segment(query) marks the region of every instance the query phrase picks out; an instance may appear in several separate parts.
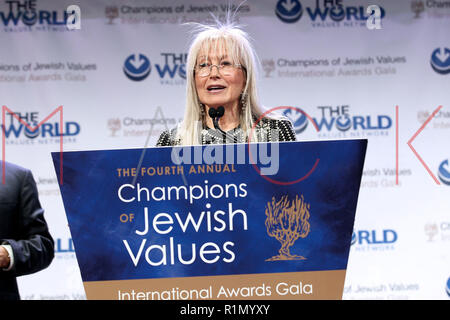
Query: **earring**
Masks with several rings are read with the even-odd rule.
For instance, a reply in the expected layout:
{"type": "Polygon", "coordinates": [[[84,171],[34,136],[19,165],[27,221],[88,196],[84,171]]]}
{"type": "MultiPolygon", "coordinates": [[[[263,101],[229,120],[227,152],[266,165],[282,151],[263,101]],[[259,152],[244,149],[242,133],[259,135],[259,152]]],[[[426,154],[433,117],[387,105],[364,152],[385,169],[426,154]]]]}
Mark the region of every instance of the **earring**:
{"type": "Polygon", "coordinates": [[[241,100],[240,98],[241,104],[241,113],[244,114],[245,114],[247,106],[247,94],[243,92],[241,95],[241,100]]]}
{"type": "Polygon", "coordinates": [[[203,120],[205,116],[206,112],[205,111],[205,105],[202,103],[199,104],[200,110],[200,120],[203,120]]]}

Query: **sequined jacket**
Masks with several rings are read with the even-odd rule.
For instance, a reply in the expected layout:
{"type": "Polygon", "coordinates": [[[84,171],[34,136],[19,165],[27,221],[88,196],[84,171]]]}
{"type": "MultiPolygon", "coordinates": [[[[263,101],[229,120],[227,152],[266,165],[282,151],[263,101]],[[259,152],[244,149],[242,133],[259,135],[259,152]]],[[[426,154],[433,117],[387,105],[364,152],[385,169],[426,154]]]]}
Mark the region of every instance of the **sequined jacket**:
{"type": "MultiPolygon", "coordinates": [[[[296,141],[296,136],[291,123],[289,120],[283,120],[264,118],[256,124],[255,130],[251,132],[251,141],[268,142],[273,142],[296,141]]],[[[240,126],[225,133],[227,134],[225,135],[220,131],[204,127],[201,132],[201,139],[202,144],[213,144],[236,143],[245,143],[249,141],[240,126]]],[[[180,141],[177,137],[177,128],[172,128],[174,129],[164,131],[160,136],[157,142],[156,146],[171,146],[180,145],[180,141]]]]}

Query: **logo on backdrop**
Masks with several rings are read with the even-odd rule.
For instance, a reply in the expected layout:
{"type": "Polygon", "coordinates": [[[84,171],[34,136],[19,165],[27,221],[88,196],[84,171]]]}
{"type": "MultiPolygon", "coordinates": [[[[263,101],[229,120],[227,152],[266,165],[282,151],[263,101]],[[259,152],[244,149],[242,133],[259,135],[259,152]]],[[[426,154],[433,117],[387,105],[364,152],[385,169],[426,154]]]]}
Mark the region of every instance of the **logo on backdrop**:
{"type": "Polygon", "coordinates": [[[441,182],[445,184],[450,186],[450,168],[449,161],[450,160],[446,159],[440,163],[438,170],[438,176],[441,182]]]}
{"type": "Polygon", "coordinates": [[[437,223],[436,222],[430,223],[425,224],[424,230],[425,234],[427,237],[427,242],[442,241],[450,241],[450,221],[441,221],[437,223]]]}
{"type": "Polygon", "coordinates": [[[272,74],[275,69],[276,69],[275,60],[273,59],[263,59],[262,62],[262,67],[264,71],[264,77],[268,78],[272,78],[273,76],[272,74]]]}
{"type": "MultiPolygon", "coordinates": [[[[450,129],[450,111],[443,110],[439,110],[432,118],[432,122],[427,125],[427,128],[440,129],[450,129]]],[[[417,114],[417,118],[419,123],[422,124],[429,119],[432,113],[428,110],[419,110],[417,114]]]]}
{"type": "Polygon", "coordinates": [[[450,297],[450,276],[448,280],[447,279],[446,288],[446,292],[449,297],[450,297]]]}
{"type": "Polygon", "coordinates": [[[293,23],[297,21],[301,18],[303,11],[302,6],[298,0],[280,0],[279,2],[278,0],[276,7],[275,12],[278,18],[282,21],[288,23],[293,23]]]}
{"type": "Polygon", "coordinates": [[[65,253],[75,253],[72,238],[56,238],[55,245],[55,252],[56,254],[65,253]]]}
{"type": "Polygon", "coordinates": [[[7,10],[5,11],[0,11],[0,25],[4,25],[4,32],[24,32],[37,30],[40,31],[69,31],[79,29],[80,23],[80,12],[74,6],[56,8],[44,10],[38,10],[37,5],[38,0],[26,0],[22,1],[18,0],[13,0],[9,1],[5,1],[7,10]]]}
{"type": "Polygon", "coordinates": [[[52,197],[56,196],[59,197],[61,196],[60,191],[58,185],[58,180],[52,176],[53,177],[43,176],[37,175],[36,177],[35,175],[35,180],[39,195],[40,198],[45,197],[52,197]]]}
{"type": "Polygon", "coordinates": [[[104,13],[107,20],[106,25],[115,25],[114,19],[120,18],[116,21],[120,24],[126,24],[135,26],[141,24],[173,24],[177,25],[188,22],[198,22],[208,24],[214,23],[214,19],[211,15],[211,13],[217,16],[225,16],[228,11],[240,13],[235,18],[238,24],[240,17],[249,13],[251,9],[250,5],[243,4],[239,5],[235,4],[228,4],[223,1],[222,3],[215,1],[210,3],[200,4],[194,1],[185,3],[178,1],[180,3],[172,4],[162,1],[160,3],[150,2],[138,3],[134,4],[129,1],[123,1],[120,6],[108,3],[105,8],[104,13]]]}
{"type": "Polygon", "coordinates": [[[115,24],[113,23],[114,19],[115,19],[119,17],[119,8],[116,6],[107,6],[105,9],[105,14],[108,19],[108,23],[106,24],[115,24]]]}
{"type": "MultiPolygon", "coordinates": [[[[321,113],[321,117],[312,117],[312,120],[317,128],[319,137],[338,137],[385,136],[389,135],[389,129],[392,127],[393,121],[391,117],[387,115],[350,115],[350,105],[334,106],[317,106],[321,113]]],[[[286,110],[283,114],[292,121],[296,133],[300,134],[306,130],[309,121],[305,114],[299,111],[286,110]]]]}
{"type": "Polygon", "coordinates": [[[107,127],[110,131],[110,137],[145,137],[150,136],[158,138],[163,131],[173,128],[176,124],[182,120],[182,118],[168,117],[164,114],[162,106],[158,106],[155,111],[154,116],[145,118],[132,116],[127,116],[120,118],[109,118],[107,121],[107,127]]]}
{"type": "Polygon", "coordinates": [[[126,58],[124,63],[123,70],[125,74],[130,80],[137,81],[141,81],[145,79],[149,75],[151,71],[151,66],[150,61],[145,55],[141,54],[132,54],[126,58]]]}
{"type": "Polygon", "coordinates": [[[160,83],[164,85],[168,85],[185,84],[186,75],[186,71],[187,53],[178,53],[161,53],[161,56],[164,57],[164,63],[154,64],[160,79],[160,83]]]}
{"type": "Polygon", "coordinates": [[[369,9],[363,6],[344,6],[343,0],[316,0],[316,7],[308,6],[303,7],[299,0],[279,0],[276,5],[275,12],[276,16],[284,23],[294,23],[300,20],[303,15],[310,19],[312,27],[340,27],[342,21],[342,26],[351,27],[357,26],[366,27],[370,25],[366,22],[369,20],[371,26],[373,21],[369,19],[377,19],[377,29],[382,28],[378,26],[385,15],[385,10],[381,7],[377,6],[373,6],[369,9]],[[376,7],[375,13],[372,8],[376,7]]]}
{"type": "MultiPolygon", "coordinates": [[[[33,131],[23,124],[18,121],[11,113],[7,113],[6,119],[10,119],[1,127],[4,132],[7,144],[21,144],[32,144],[36,141],[41,144],[47,144],[53,141],[59,144],[60,130],[60,122],[45,122],[40,127],[33,131]]],[[[64,139],[64,143],[69,142],[73,142],[75,141],[74,137],[80,133],[80,124],[73,121],[63,122],[63,130],[62,135],[64,139]]],[[[39,123],[39,112],[35,111],[30,112],[14,112],[18,117],[29,124],[34,129],[39,123]]]]}
{"type": "MultiPolygon", "coordinates": [[[[304,79],[319,78],[350,77],[354,79],[357,77],[380,76],[388,76],[397,74],[403,71],[402,65],[406,64],[407,60],[407,56],[393,56],[389,54],[380,54],[376,55],[360,57],[348,56],[340,56],[304,57],[300,56],[296,57],[268,57],[261,60],[265,78],[306,78],[304,79]]],[[[378,29],[377,24],[374,19],[370,28],[378,29]]]]}
{"type": "Polygon", "coordinates": [[[121,125],[121,119],[119,118],[110,118],[109,120],[108,118],[107,125],[108,128],[111,132],[111,137],[116,137],[116,132],[120,130],[122,126],[121,125]]]}
{"type": "Polygon", "coordinates": [[[265,223],[268,235],[275,238],[281,243],[281,247],[279,250],[279,254],[268,259],[265,261],[294,260],[305,260],[306,258],[300,255],[291,254],[289,249],[295,242],[299,238],[306,238],[310,231],[310,225],[309,221],[310,215],[310,204],[305,202],[303,195],[299,198],[297,194],[295,198],[291,202],[286,194],[277,201],[273,196],[271,202],[268,202],[265,209],[266,218],[265,223]]]}
{"type": "Polygon", "coordinates": [[[76,61],[69,61],[67,60],[63,62],[58,60],[42,61],[37,60],[35,61],[29,61],[16,64],[4,64],[0,62],[0,83],[22,83],[27,82],[31,83],[60,82],[64,81],[71,82],[85,82],[89,80],[90,74],[95,73],[97,69],[97,63],[88,63],[76,61]]]}
{"type": "Polygon", "coordinates": [[[438,48],[433,51],[433,52],[431,56],[430,63],[434,71],[440,74],[446,74],[450,73],[450,49],[446,48],[438,48]]]}
{"type": "Polygon", "coordinates": [[[394,249],[394,245],[398,239],[398,235],[396,231],[391,229],[385,229],[381,230],[358,230],[353,232],[352,237],[351,244],[355,250],[360,251],[386,251],[394,249]]]}
{"type": "Polygon", "coordinates": [[[424,228],[426,236],[428,237],[427,241],[430,242],[434,241],[436,236],[437,236],[439,231],[438,226],[436,223],[427,223],[424,228]]]}
{"type": "Polygon", "coordinates": [[[425,10],[424,2],[422,1],[412,1],[411,4],[411,9],[414,13],[415,14],[414,17],[415,19],[420,18],[420,14],[425,10]]]}
{"type": "Polygon", "coordinates": [[[308,124],[308,119],[305,113],[303,113],[298,110],[286,109],[283,113],[283,115],[290,119],[292,121],[294,129],[296,134],[300,134],[307,128],[308,124]]]}
{"type": "Polygon", "coordinates": [[[429,0],[425,1],[419,0],[412,0],[411,3],[411,10],[414,14],[413,19],[419,19],[424,17],[434,19],[446,19],[450,18],[450,13],[448,9],[450,8],[450,1],[446,0],[429,0]],[[420,15],[424,12],[426,12],[425,16],[420,15]]]}
{"type": "Polygon", "coordinates": [[[411,168],[403,167],[397,171],[395,167],[387,166],[381,166],[367,167],[363,170],[363,173],[360,188],[397,188],[402,186],[402,180],[396,181],[396,176],[403,178],[411,177],[413,172],[411,168]]]}
{"type": "MultiPolygon", "coordinates": [[[[181,53],[182,54],[172,53],[161,53],[161,57],[163,57],[163,63],[155,63],[153,64],[156,71],[155,75],[160,79],[160,85],[185,85],[186,73],[185,66],[187,58],[187,54],[181,53]]],[[[132,54],[126,58],[123,68],[124,73],[130,80],[137,81],[141,81],[147,78],[151,72],[152,66],[148,57],[143,54],[132,54]]]]}

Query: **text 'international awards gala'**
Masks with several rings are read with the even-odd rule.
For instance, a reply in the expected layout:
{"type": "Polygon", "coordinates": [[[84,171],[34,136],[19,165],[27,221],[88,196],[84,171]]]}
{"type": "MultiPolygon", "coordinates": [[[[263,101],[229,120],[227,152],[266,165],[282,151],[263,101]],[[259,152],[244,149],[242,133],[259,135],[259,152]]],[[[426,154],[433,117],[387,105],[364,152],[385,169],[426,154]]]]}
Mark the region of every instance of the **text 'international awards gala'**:
{"type": "MultiPolygon", "coordinates": [[[[369,310],[384,310],[381,300],[450,301],[450,221],[449,216],[450,156],[447,148],[450,137],[449,89],[450,85],[450,1],[400,0],[263,0],[184,1],[142,0],[90,1],[0,0],[0,38],[4,48],[0,53],[1,159],[0,180],[0,299],[16,310],[36,299],[44,307],[51,300],[108,310],[116,313],[145,308],[174,319],[203,318],[229,319],[242,317],[280,318],[301,311],[353,309],[355,299],[369,310]]],[[[401,308],[414,311],[418,305],[401,308]]]]}

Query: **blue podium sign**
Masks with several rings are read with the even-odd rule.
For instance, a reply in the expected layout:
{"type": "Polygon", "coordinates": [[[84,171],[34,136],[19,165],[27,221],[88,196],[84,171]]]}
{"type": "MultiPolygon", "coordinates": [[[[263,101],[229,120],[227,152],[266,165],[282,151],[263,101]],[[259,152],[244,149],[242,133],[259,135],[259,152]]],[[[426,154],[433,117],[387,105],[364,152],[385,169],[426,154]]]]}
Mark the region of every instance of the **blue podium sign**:
{"type": "MultiPolygon", "coordinates": [[[[88,299],[341,299],[344,283],[367,140],[345,140],[337,141],[265,143],[205,146],[63,152],[63,182],[60,188],[80,270],[88,299]]],[[[60,153],[52,153],[56,174],[60,177],[60,153]]]]}

